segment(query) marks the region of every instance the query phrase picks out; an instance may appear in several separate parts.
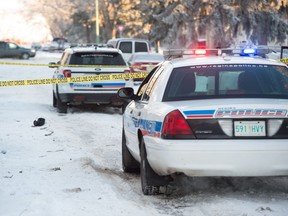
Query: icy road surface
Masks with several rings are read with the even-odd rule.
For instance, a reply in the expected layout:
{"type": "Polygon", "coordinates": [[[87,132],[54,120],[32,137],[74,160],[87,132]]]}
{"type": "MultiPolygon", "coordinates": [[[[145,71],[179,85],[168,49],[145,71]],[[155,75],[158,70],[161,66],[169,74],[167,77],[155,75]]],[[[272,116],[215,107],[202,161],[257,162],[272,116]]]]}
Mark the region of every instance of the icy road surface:
{"type": "MultiPolygon", "coordinates": [[[[288,177],[265,178],[180,178],[175,184],[172,195],[146,196],[142,195],[139,176],[122,173],[121,164],[121,139],[122,117],[118,109],[98,107],[72,107],[67,114],[58,114],[52,106],[52,87],[48,85],[12,87],[0,87],[0,183],[0,216],[112,216],[116,215],[131,216],[154,216],[158,215],[189,216],[288,216],[288,177]],[[40,127],[33,127],[33,121],[40,117],[47,119],[45,125],[40,127]]],[[[54,70],[47,67],[40,67],[0,65],[0,80],[9,80],[51,78],[54,70]]],[[[43,53],[38,52],[36,58],[28,60],[8,59],[0,59],[0,62],[48,63],[59,60],[60,54],[43,53]]]]}

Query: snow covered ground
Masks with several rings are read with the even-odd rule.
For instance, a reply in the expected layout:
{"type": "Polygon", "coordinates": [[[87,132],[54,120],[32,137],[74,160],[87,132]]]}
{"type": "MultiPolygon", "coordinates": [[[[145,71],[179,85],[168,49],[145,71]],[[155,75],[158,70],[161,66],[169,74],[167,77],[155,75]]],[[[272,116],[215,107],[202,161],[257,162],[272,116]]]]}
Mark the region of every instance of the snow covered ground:
{"type": "MultiPolygon", "coordinates": [[[[52,106],[52,87],[48,85],[11,87],[0,87],[0,200],[0,216],[84,216],[141,215],[207,216],[288,216],[288,177],[254,178],[190,178],[180,177],[173,187],[174,191],[171,195],[149,196],[142,195],[139,176],[123,173],[121,167],[121,137],[122,117],[118,109],[98,107],[76,107],[70,108],[67,114],[58,114],[52,106]],[[46,119],[45,125],[38,127],[33,127],[33,121],[41,117],[46,119]]],[[[0,80],[51,78],[54,70],[47,67],[37,67],[0,65],[0,80]]],[[[25,60],[0,59],[0,62],[12,62],[47,63],[59,60],[60,54],[43,53],[39,52],[35,59],[25,60]]]]}

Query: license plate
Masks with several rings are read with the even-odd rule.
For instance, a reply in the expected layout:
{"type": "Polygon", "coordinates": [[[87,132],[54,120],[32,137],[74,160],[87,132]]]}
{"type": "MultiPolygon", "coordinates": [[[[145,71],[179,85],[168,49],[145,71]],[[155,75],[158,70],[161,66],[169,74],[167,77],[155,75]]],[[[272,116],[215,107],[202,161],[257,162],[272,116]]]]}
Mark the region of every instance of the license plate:
{"type": "Polygon", "coordinates": [[[234,135],[237,136],[266,136],[266,128],[265,121],[234,121],[234,135]]]}

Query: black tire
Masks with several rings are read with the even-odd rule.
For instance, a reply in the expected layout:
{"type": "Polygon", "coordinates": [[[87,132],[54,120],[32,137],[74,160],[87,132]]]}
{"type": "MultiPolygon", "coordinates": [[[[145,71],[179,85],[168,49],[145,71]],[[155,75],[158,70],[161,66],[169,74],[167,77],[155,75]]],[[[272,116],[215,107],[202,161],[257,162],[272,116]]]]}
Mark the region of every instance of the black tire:
{"type": "Polygon", "coordinates": [[[57,102],[57,109],[58,113],[67,113],[67,111],[68,107],[66,102],[62,102],[58,97],[57,102]]]}
{"type": "Polygon", "coordinates": [[[56,109],[57,105],[57,99],[55,94],[53,90],[53,107],[55,107],[56,109]]]}
{"type": "Polygon", "coordinates": [[[170,177],[168,176],[160,176],[154,172],[149,163],[147,159],[147,154],[144,141],[142,138],[141,143],[140,151],[141,161],[140,167],[141,183],[142,191],[144,195],[157,195],[161,193],[160,188],[161,187],[167,187],[167,186],[170,181],[170,177]]]}
{"type": "Polygon", "coordinates": [[[129,173],[139,173],[140,171],[140,166],[139,162],[135,160],[135,159],[131,154],[128,149],[126,145],[126,139],[124,129],[122,131],[122,167],[124,172],[129,173]]]}
{"type": "Polygon", "coordinates": [[[121,106],[120,109],[120,114],[122,114],[123,115],[125,111],[125,107],[121,106]]]}
{"type": "Polygon", "coordinates": [[[30,55],[27,53],[22,53],[21,58],[24,59],[29,59],[30,55]]]}
{"type": "MultiPolygon", "coordinates": [[[[58,87],[58,85],[56,85],[56,92],[55,96],[56,102],[55,100],[56,104],[57,112],[60,113],[67,113],[67,111],[68,107],[67,102],[62,102],[59,96],[58,87]]],[[[53,104],[54,106],[54,102],[53,100],[53,104]]]]}
{"type": "Polygon", "coordinates": [[[123,115],[124,113],[126,108],[129,103],[129,101],[125,100],[122,105],[121,107],[121,111],[123,115]]]}

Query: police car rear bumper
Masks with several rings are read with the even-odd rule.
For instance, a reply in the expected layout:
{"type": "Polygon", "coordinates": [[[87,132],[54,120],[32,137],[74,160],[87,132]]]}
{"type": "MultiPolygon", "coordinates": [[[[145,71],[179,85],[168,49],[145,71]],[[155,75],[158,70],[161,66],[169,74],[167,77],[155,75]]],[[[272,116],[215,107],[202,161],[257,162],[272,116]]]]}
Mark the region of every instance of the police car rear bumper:
{"type": "Polygon", "coordinates": [[[71,93],[66,94],[59,94],[60,99],[62,102],[66,102],[68,103],[77,105],[78,104],[111,104],[117,106],[121,106],[124,102],[124,100],[118,97],[116,93],[100,93],[96,94],[90,93],[71,93]]]}
{"type": "Polygon", "coordinates": [[[170,175],[174,173],[183,173],[188,176],[262,176],[283,176],[288,175],[288,139],[274,139],[266,140],[262,139],[254,140],[215,140],[163,140],[158,138],[144,137],[145,141],[147,153],[147,158],[154,171],[160,175],[170,175]]]}

